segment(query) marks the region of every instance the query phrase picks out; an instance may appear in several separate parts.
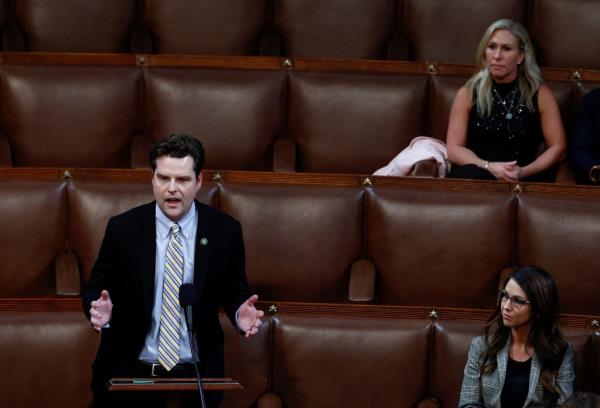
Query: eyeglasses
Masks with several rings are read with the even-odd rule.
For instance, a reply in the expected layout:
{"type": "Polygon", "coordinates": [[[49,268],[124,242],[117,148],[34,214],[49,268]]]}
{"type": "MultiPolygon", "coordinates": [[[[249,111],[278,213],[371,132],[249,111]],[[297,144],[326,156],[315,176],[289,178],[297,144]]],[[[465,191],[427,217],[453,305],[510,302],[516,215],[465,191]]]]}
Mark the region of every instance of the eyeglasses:
{"type": "Polygon", "coordinates": [[[506,302],[510,300],[512,305],[516,308],[519,309],[528,304],[531,304],[531,302],[520,297],[516,296],[509,296],[509,294],[504,290],[500,290],[498,293],[498,303],[501,304],[505,304],[506,302]]]}

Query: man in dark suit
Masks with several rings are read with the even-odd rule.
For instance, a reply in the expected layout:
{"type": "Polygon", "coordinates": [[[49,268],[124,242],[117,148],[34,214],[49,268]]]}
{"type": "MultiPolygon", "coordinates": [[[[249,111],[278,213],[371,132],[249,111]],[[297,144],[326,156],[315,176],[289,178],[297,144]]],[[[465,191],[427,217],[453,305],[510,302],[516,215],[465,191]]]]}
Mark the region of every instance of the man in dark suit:
{"type": "MultiPolygon", "coordinates": [[[[177,377],[195,376],[184,317],[176,298],[181,283],[193,283],[199,299],[193,314],[193,332],[196,339],[201,362],[201,374],[205,377],[220,377],[224,375],[223,348],[223,332],[218,319],[219,306],[223,307],[236,329],[248,337],[258,332],[263,314],[253,306],[259,297],[251,294],[246,283],[243,239],[239,222],[216,209],[196,201],[195,197],[202,184],[203,148],[199,141],[187,135],[173,135],[156,144],[150,151],[154,202],[134,208],[109,220],[103,242],[90,279],[84,291],[84,309],[94,328],[103,334],[93,368],[92,386],[95,406],[164,406],[157,395],[117,395],[106,390],[106,382],[112,377],[149,377],[154,375],[177,377]]],[[[219,406],[223,394],[211,392],[206,394],[209,406],[219,406]]]]}
{"type": "Polygon", "coordinates": [[[584,96],[580,110],[579,119],[576,131],[569,145],[569,161],[572,168],[575,171],[578,183],[585,184],[596,184],[600,183],[600,87],[591,91],[584,96]]]}

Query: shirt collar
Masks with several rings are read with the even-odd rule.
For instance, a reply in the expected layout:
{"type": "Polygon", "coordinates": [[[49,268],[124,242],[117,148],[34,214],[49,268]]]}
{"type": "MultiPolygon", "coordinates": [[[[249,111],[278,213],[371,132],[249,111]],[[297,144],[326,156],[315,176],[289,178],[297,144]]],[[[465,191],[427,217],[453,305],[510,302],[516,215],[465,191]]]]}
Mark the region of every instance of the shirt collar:
{"type": "MultiPolygon", "coordinates": [[[[197,219],[197,213],[195,203],[193,201],[190,209],[187,213],[178,223],[180,227],[180,233],[185,240],[190,239],[197,219]]],[[[164,239],[168,237],[171,227],[175,223],[165,215],[156,203],[155,210],[155,217],[156,221],[157,235],[164,239]]]]}

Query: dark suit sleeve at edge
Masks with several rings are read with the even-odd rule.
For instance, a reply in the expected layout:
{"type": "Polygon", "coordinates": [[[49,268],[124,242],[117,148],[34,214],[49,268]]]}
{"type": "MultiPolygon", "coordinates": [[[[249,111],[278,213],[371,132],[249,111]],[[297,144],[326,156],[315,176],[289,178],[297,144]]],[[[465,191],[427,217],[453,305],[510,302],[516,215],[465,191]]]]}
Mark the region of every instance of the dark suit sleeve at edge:
{"type": "Polygon", "coordinates": [[[571,141],[569,148],[569,159],[571,166],[575,172],[579,181],[589,182],[588,177],[588,173],[592,166],[600,163],[600,152],[598,148],[600,144],[600,129],[597,127],[600,122],[600,89],[597,89],[585,95],[583,99],[576,131],[571,141]]]}
{"type": "Polygon", "coordinates": [[[232,218],[228,225],[227,232],[229,239],[229,243],[231,250],[226,271],[227,275],[224,299],[222,305],[233,325],[238,329],[235,318],[236,311],[245,300],[252,295],[247,283],[245,271],[245,251],[241,226],[239,222],[232,218]]]}

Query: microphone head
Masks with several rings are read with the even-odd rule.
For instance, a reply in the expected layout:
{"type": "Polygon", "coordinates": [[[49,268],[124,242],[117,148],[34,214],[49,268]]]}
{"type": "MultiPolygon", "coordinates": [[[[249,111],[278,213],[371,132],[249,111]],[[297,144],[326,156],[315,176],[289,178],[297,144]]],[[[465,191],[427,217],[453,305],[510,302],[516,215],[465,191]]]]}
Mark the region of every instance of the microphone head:
{"type": "Polygon", "coordinates": [[[197,293],[193,284],[183,284],[180,286],[179,295],[180,306],[183,307],[196,305],[198,302],[198,297],[197,293]]]}

